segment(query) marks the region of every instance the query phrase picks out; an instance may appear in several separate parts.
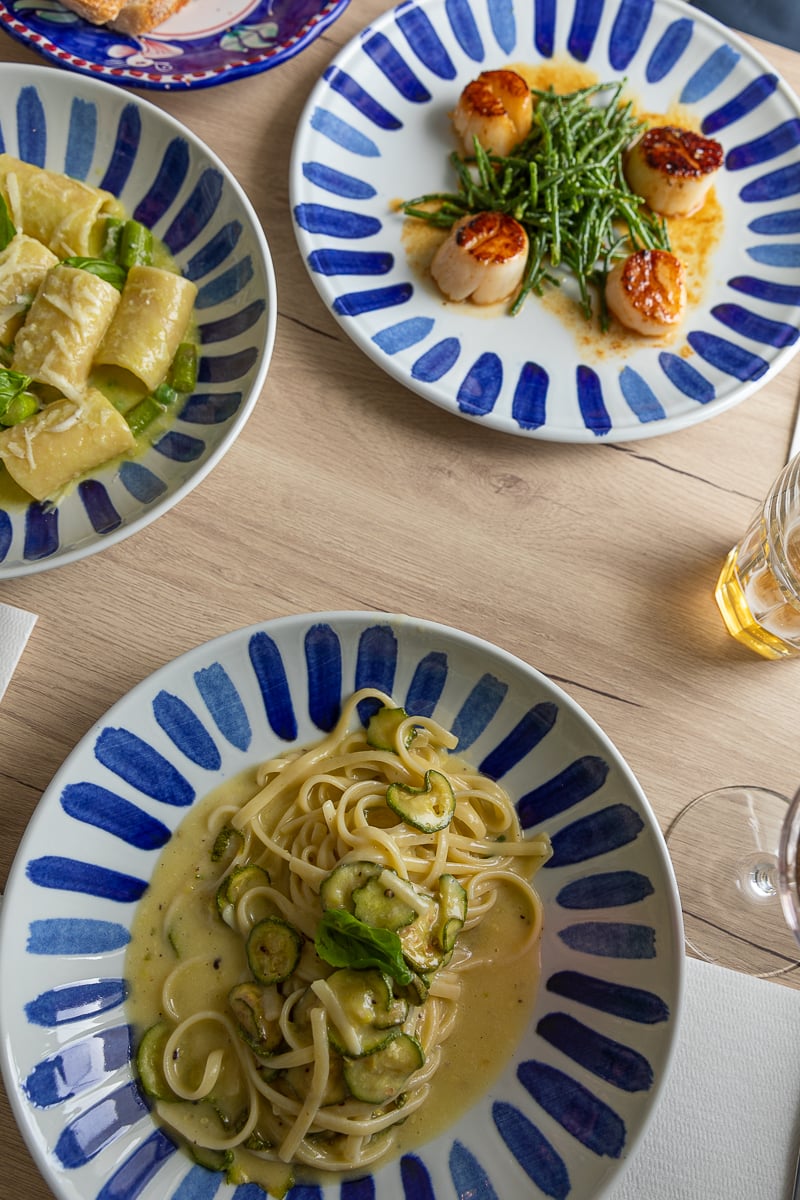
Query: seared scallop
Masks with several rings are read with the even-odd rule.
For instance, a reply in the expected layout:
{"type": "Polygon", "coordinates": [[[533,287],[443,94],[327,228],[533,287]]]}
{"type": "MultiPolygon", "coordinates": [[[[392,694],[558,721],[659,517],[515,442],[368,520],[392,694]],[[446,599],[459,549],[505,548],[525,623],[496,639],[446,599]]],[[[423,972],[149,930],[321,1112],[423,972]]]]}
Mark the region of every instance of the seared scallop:
{"type": "Polygon", "coordinates": [[[723,162],[723,150],[719,142],[675,125],[649,129],[632,146],[625,157],[624,172],[628,183],[633,192],[642,197],[653,211],[664,216],[689,216],[702,207],[714,175],[723,162]]]}
{"type": "Polygon", "coordinates": [[[622,324],[633,331],[646,336],[657,336],[668,332],[682,321],[686,305],[685,269],[683,263],[670,252],[659,249],[637,251],[613,267],[606,281],[606,301],[609,309],[622,324]]]}
{"type": "Polygon", "coordinates": [[[467,154],[473,155],[475,137],[483,149],[505,157],[530,133],[532,121],[532,96],[529,86],[521,76],[512,70],[501,69],[483,72],[464,88],[452,116],[454,128],[461,139],[467,154]]]}
{"type": "Polygon", "coordinates": [[[447,238],[438,249],[431,264],[431,274],[445,296],[454,301],[470,299],[477,304],[489,304],[505,300],[515,292],[521,282],[525,269],[528,251],[528,237],[523,227],[512,217],[498,212],[484,212],[462,218],[453,226],[447,238]]]}

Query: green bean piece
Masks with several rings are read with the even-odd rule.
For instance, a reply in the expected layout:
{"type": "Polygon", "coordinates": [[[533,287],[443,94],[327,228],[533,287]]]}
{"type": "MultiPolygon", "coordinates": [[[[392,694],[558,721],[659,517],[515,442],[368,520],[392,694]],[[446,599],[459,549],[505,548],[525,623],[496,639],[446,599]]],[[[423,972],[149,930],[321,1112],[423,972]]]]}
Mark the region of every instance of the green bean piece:
{"type": "Polygon", "coordinates": [[[0,424],[7,427],[18,424],[39,411],[40,403],[37,397],[28,391],[24,391],[19,393],[10,400],[0,418],[0,424]]]}
{"type": "Polygon", "coordinates": [[[103,236],[103,242],[98,256],[110,262],[117,263],[119,258],[121,238],[124,222],[121,218],[109,217],[105,222],[103,236]]]}
{"type": "Polygon", "coordinates": [[[532,89],[535,104],[531,131],[508,157],[485,151],[476,140],[472,158],[453,153],[448,158],[456,174],[456,191],[427,194],[402,204],[402,212],[441,228],[449,228],[463,215],[494,210],[514,217],[526,230],[530,245],[524,280],[509,312],[519,313],[526,297],[560,281],[553,268],[569,271],[577,280],[582,311],[588,320],[593,316],[594,292],[599,292],[600,326],[605,329],[608,323],[604,297],[605,278],[613,261],[640,249],[670,249],[666,222],[648,209],[643,200],[629,189],[622,167],[622,153],[644,126],[633,113],[632,102],[620,102],[625,79],[617,83],[599,83],[563,96],[549,90],[532,89]]]}
{"type": "Polygon", "coordinates": [[[4,197],[0,195],[0,251],[4,250],[16,235],[17,231],[9,213],[8,207],[4,197]]]}
{"type": "Polygon", "coordinates": [[[165,409],[172,406],[178,398],[178,391],[167,382],[164,382],[155,388],[152,394],[153,398],[165,409]]]}
{"type": "Polygon", "coordinates": [[[159,403],[152,395],[148,395],[135,405],[126,415],[126,420],[133,434],[137,437],[165,411],[165,406],[159,403]]]}
{"type": "Polygon", "coordinates": [[[194,392],[197,382],[197,348],[194,343],[184,342],[179,345],[169,371],[167,381],[177,392],[187,394],[194,392]]]}
{"type": "Polygon", "coordinates": [[[176,402],[179,393],[167,383],[162,383],[155,390],[140,401],[126,413],[126,420],[134,435],[139,436],[143,431],[176,402]]]}
{"type": "Polygon", "coordinates": [[[152,262],[153,252],[153,240],[151,231],[139,222],[134,220],[127,220],[123,226],[120,238],[119,255],[119,263],[126,271],[136,265],[148,265],[152,262]]]}

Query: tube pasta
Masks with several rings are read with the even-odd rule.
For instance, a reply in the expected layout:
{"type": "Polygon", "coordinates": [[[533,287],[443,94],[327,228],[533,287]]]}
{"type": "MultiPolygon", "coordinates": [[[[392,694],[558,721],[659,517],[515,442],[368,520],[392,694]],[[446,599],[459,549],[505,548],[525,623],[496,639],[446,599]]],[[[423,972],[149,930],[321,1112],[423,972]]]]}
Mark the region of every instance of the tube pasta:
{"type": "Polygon", "coordinates": [[[77,268],[59,263],[48,272],[37,293],[25,322],[16,339],[12,364],[14,370],[32,377],[35,381],[54,387],[65,396],[78,400],[86,390],[95,355],[120,301],[120,294],[114,286],[98,276],[77,268]]]}
{"type": "Polygon", "coordinates": [[[122,215],[121,204],[111,193],[91,186],[59,173],[24,162],[4,152],[0,157],[0,191],[6,202],[12,220],[17,230],[41,242],[60,258],[97,255],[100,247],[103,218],[122,215]]]}
{"type": "MultiPolygon", "coordinates": [[[[272,760],[257,771],[258,792],[236,806],[224,794],[205,820],[215,843],[223,827],[234,831],[228,856],[198,874],[195,893],[198,912],[226,912],[203,930],[203,952],[178,961],[163,979],[158,1006],[169,1030],[160,1061],[138,1064],[143,1078],[159,1071],[173,1090],[173,1101],[156,1106],[160,1120],[192,1142],[200,1133],[180,1105],[217,1095],[234,1061],[226,1039],[237,1029],[243,1076],[235,1089],[239,1107],[220,1124],[212,1121],[206,1145],[209,1149],[257,1150],[260,1159],[336,1172],[360,1168],[389,1153],[397,1126],[425,1103],[442,1059],[442,1047],[458,1019],[463,973],[491,967],[468,935],[494,907],[510,898],[524,920],[524,933],[502,951],[509,960],[535,951],[541,932],[541,905],[529,878],[551,853],[547,837],[523,838],[512,802],[500,787],[453,756],[454,736],[429,718],[402,717],[388,749],[355,719],[359,704],[377,700],[381,713],[397,711],[388,695],[366,688],[349,699],[335,728],[315,746],[272,760]],[[324,938],[333,916],[382,934],[402,952],[383,966],[337,962],[324,938]],[[432,834],[415,825],[415,810],[401,814],[387,803],[387,790],[397,786],[421,804],[431,772],[441,776],[455,797],[450,821],[432,834]],[[228,993],[221,1012],[211,1005],[200,975],[193,990],[190,979],[213,958],[222,975],[213,995],[228,993]],[[280,932],[290,926],[304,942],[299,956],[278,969],[287,937],[280,932]],[[198,1050],[197,1029],[218,1020],[219,1045],[209,1035],[198,1050]],[[200,1013],[186,1011],[185,998],[194,994],[200,1013]]],[[[185,909],[156,889],[150,886],[168,925],[185,909]]]]}
{"type": "Polygon", "coordinates": [[[3,210],[0,258],[0,428],[12,428],[11,436],[0,432],[1,456],[15,482],[37,500],[54,500],[65,485],[137,446],[137,438],[196,384],[198,358],[189,333],[197,287],[171,268],[168,253],[138,221],[128,220],[122,206],[110,193],[1,153],[0,158],[0,206],[3,210]],[[85,429],[75,431],[72,424],[85,422],[85,429]],[[100,404],[97,391],[112,403],[100,404]],[[153,257],[160,265],[142,265],[153,257]],[[75,402],[70,410],[63,400],[75,402]]]}
{"type": "Polygon", "coordinates": [[[49,270],[58,263],[58,258],[42,243],[25,234],[17,233],[0,254],[0,345],[7,345],[11,343],[41,283],[49,270]]]}
{"type": "Polygon", "coordinates": [[[90,388],[78,399],[63,397],[52,402],[27,420],[0,433],[0,460],[16,483],[37,500],[42,501],[54,496],[71,481],[110,459],[131,449],[136,442],[124,418],[101,392],[90,388]]]}
{"type": "Polygon", "coordinates": [[[190,323],[197,290],[194,283],[180,275],[152,266],[134,266],[129,271],[119,305],[95,356],[97,364],[117,366],[128,370],[152,390],[162,381],[190,323]]]}

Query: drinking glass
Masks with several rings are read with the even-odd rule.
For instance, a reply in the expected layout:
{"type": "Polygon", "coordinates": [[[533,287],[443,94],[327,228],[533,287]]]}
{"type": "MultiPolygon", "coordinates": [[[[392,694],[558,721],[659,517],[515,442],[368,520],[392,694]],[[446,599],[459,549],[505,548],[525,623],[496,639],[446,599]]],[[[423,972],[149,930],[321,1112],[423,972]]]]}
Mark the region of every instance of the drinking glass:
{"type": "Polygon", "coordinates": [[[800,654],[800,454],[789,462],[775,481],[743,537],[729,553],[716,586],[716,600],[729,631],[736,638],[766,658],[777,659],[800,654]]]}
{"type": "Polygon", "coordinates": [[[798,853],[800,849],[800,791],[791,799],[763,787],[733,786],[710,791],[694,800],[674,819],[666,835],[681,898],[687,946],[705,960],[761,977],[780,976],[800,965],[800,892],[798,888],[798,853]]]}

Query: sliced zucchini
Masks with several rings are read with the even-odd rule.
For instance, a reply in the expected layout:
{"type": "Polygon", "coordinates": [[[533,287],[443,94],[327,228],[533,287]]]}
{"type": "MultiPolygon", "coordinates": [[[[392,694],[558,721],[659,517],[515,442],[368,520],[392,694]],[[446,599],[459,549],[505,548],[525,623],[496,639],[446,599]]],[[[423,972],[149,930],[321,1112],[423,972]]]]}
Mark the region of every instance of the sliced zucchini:
{"type": "Polygon", "coordinates": [[[290,976],[295,969],[299,960],[303,943],[302,935],[290,924],[278,917],[269,917],[255,924],[247,938],[246,950],[248,962],[254,978],[260,983],[269,985],[281,982],[290,976]]]}
{"type": "Polygon", "coordinates": [[[401,988],[397,989],[396,994],[400,995],[407,999],[411,1006],[419,1007],[426,1002],[430,987],[430,978],[426,975],[422,973],[414,973],[411,982],[401,988]]]}
{"type": "MultiPolygon", "coordinates": [[[[326,982],[333,992],[343,1017],[350,1030],[354,1032],[360,1055],[371,1053],[397,1035],[399,1027],[408,1015],[408,1002],[404,997],[394,998],[390,981],[377,969],[357,969],[343,968],[330,975],[326,982]]],[[[336,1024],[334,1015],[329,1013],[332,1018],[329,1024],[329,1040],[340,1053],[346,1053],[348,1048],[336,1024]]]]}
{"type": "Polygon", "coordinates": [[[188,1147],[191,1157],[200,1165],[210,1171],[223,1172],[232,1166],[234,1159],[233,1150],[218,1150],[209,1148],[193,1143],[189,1143],[188,1147]]]}
{"type": "Polygon", "coordinates": [[[389,868],[385,868],[379,875],[370,877],[363,885],[352,891],[353,913],[357,918],[374,927],[396,930],[411,923],[418,915],[416,910],[395,894],[391,884],[391,876],[397,878],[396,873],[389,868]]]}
{"type": "Polygon", "coordinates": [[[225,825],[220,829],[210,852],[210,857],[213,862],[218,862],[224,858],[230,853],[237,853],[242,847],[244,842],[243,835],[231,825],[225,825]]]}
{"type": "Polygon", "coordinates": [[[439,880],[439,914],[433,933],[434,939],[445,954],[449,953],[454,947],[457,937],[465,922],[467,914],[467,893],[458,880],[450,874],[443,874],[439,880]]]}
{"type": "Polygon", "coordinates": [[[372,1053],[356,1058],[344,1058],[344,1078],[351,1095],[358,1100],[374,1104],[385,1104],[395,1099],[402,1093],[410,1076],[424,1065],[425,1057],[420,1043],[409,1035],[401,1033],[390,1042],[372,1053]]]}
{"type": "Polygon", "coordinates": [[[223,880],[216,893],[216,902],[218,911],[223,920],[229,925],[233,925],[233,915],[237,903],[246,890],[256,887],[270,886],[270,877],[266,870],[256,865],[244,865],[233,869],[223,880]]]}
{"type": "Polygon", "coordinates": [[[256,1054],[267,1056],[273,1052],[281,1042],[282,1036],[278,1020],[268,1020],[264,1010],[264,1001],[267,990],[264,985],[253,982],[246,982],[237,985],[230,990],[228,1001],[236,1021],[240,1035],[256,1054]]]}
{"type": "MultiPolygon", "coordinates": [[[[344,1079],[343,1058],[332,1048],[329,1057],[329,1073],[321,1101],[322,1107],[342,1103],[347,1100],[348,1092],[344,1079]]],[[[301,1102],[308,1093],[314,1070],[314,1062],[305,1065],[288,1068],[283,1077],[301,1102]]]]}
{"type": "MultiPolygon", "coordinates": [[[[397,740],[397,730],[402,721],[408,719],[408,714],[403,707],[391,708],[387,706],[381,706],[368,721],[366,735],[368,744],[378,749],[396,752],[397,740]]],[[[416,731],[412,726],[404,739],[404,746],[409,746],[416,735],[416,731]]]]}
{"type": "Polygon", "coordinates": [[[163,1059],[165,1046],[173,1028],[166,1022],[158,1022],[149,1028],[144,1034],[139,1044],[136,1055],[136,1067],[144,1090],[150,1098],[165,1101],[173,1101],[177,1099],[168,1084],[163,1069],[163,1059]]]}
{"type": "Polygon", "coordinates": [[[226,1182],[234,1186],[249,1183],[257,1185],[275,1200],[283,1200],[294,1184],[294,1173],[292,1168],[286,1164],[272,1159],[262,1158],[258,1154],[241,1147],[236,1147],[233,1153],[233,1162],[226,1172],[226,1182]]]}
{"type": "Polygon", "coordinates": [[[368,880],[380,874],[384,868],[378,863],[361,860],[341,863],[322,881],[319,894],[323,909],[344,909],[352,913],[354,907],[352,897],[354,891],[364,886],[368,880]]]}
{"type": "Polygon", "coordinates": [[[406,961],[417,974],[431,973],[441,966],[444,955],[442,949],[434,940],[434,932],[439,916],[439,908],[436,903],[432,903],[422,911],[415,921],[399,930],[397,934],[400,940],[402,952],[406,961]]]}
{"type": "Polygon", "coordinates": [[[456,801],[452,786],[447,778],[439,771],[429,770],[425,772],[423,788],[417,788],[402,784],[391,784],[387,790],[386,797],[387,805],[408,824],[421,831],[431,833],[446,828],[450,823],[455,811],[456,801]]]}

